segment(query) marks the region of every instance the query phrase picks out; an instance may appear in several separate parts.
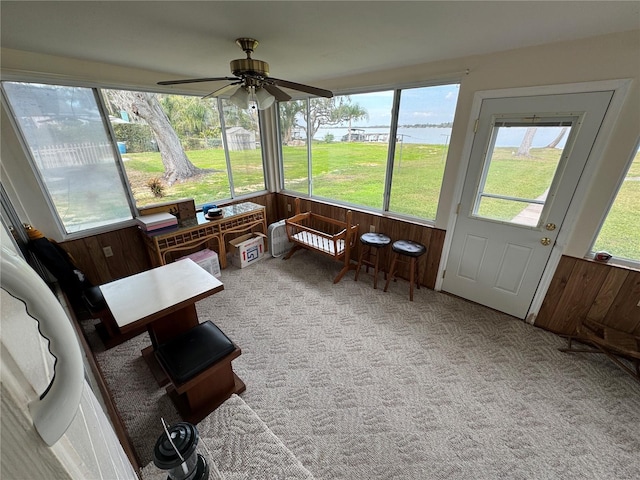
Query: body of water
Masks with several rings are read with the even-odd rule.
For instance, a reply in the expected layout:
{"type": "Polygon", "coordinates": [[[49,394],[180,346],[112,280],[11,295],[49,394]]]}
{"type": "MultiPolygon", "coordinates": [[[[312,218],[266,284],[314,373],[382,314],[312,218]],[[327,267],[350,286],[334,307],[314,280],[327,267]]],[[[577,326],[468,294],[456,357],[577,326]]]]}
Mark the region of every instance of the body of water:
{"type": "MultiPolygon", "coordinates": [[[[406,144],[428,144],[449,145],[451,133],[451,127],[433,127],[415,128],[399,127],[397,136],[406,144]]],[[[514,127],[506,128],[502,127],[496,142],[496,147],[518,147],[522,142],[526,127],[514,127]]],[[[533,142],[533,147],[543,147],[551,143],[561,131],[561,127],[544,127],[537,129],[533,142]]],[[[313,140],[323,141],[328,133],[334,136],[333,141],[338,142],[348,133],[348,128],[344,127],[336,128],[319,128],[313,140]]],[[[362,132],[366,135],[379,134],[388,134],[389,128],[364,127],[362,132]]],[[[558,146],[559,149],[564,147],[568,133],[568,131],[558,146]]]]}

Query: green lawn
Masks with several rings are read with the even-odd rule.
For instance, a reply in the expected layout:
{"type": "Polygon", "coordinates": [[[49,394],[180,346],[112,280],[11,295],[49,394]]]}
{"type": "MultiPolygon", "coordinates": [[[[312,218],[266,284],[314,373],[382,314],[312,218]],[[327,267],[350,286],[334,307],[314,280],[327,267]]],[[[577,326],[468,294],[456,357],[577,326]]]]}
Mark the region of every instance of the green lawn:
{"type": "MultiPolygon", "coordinates": [[[[190,160],[195,166],[205,170],[202,174],[190,181],[179,183],[169,187],[165,186],[163,198],[155,198],[147,185],[148,181],[162,176],[164,170],[159,152],[129,153],[123,156],[125,168],[134,196],[139,207],[161,202],[185,198],[194,198],[196,205],[230,197],[229,181],[226,172],[226,161],[223,149],[211,149],[209,150],[196,150],[186,152],[190,160]]],[[[262,159],[260,150],[251,151],[251,156],[260,167],[260,177],[262,174],[262,159]]],[[[237,185],[244,185],[244,175],[236,173],[234,168],[234,179],[237,185]]]]}
{"type": "MultiPolygon", "coordinates": [[[[314,143],[312,149],[313,195],[374,208],[381,208],[386,170],[387,144],[338,142],[340,143],[314,143]]],[[[192,180],[166,187],[164,198],[155,198],[146,184],[149,180],[162,176],[163,169],[159,153],[125,154],[125,167],[134,195],[139,206],[182,198],[194,198],[196,205],[230,197],[224,149],[187,151],[188,156],[194,165],[204,170],[203,174],[192,180]]],[[[402,144],[396,152],[390,207],[391,211],[434,220],[444,171],[445,145],[402,144]]],[[[490,173],[485,190],[523,198],[535,198],[542,194],[555,170],[558,154],[556,149],[531,149],[532,157],[526,160],[526,177],[523,178],[522,159],[513,157],[511,148],[495,148],[490,173]]],[[[638,238],[640,230],[640,162],[636,159],[623,185],[615,209],[611,211],[595,249],[606,249],[618,256],[640,259],[640,242],[638,238]]],[[[261,150],[231,152],[234,185],[237,193],[247,193],[264,189],[261,150]]],[[[307,146],[283,146],[283,162],[287,189],[307,194],[307,146]]],[[[494,201],[483,203],[481,213],[494,218],[512,219],[527,204],[494,201]]]]}

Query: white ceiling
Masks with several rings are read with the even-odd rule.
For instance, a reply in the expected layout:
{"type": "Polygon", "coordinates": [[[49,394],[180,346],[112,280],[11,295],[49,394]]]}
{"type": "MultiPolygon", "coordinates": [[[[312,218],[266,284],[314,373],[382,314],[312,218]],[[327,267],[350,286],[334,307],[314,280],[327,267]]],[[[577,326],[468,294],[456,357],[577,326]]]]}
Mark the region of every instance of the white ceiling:
{"type": "Polygon", "coordinates": [[[245,57],[233,40],[246,35],[261,41],[253,57],[270,63],[272,77],[329,87],[333,79],[355,74],[586,37],[640,28],[640,2],[606,1],[491,1],[348,1],[199,1],[38,2],[1,0],[1,47],[89,60],[159,72],[159,80],[230,75],[229,60],[245,57]]]}

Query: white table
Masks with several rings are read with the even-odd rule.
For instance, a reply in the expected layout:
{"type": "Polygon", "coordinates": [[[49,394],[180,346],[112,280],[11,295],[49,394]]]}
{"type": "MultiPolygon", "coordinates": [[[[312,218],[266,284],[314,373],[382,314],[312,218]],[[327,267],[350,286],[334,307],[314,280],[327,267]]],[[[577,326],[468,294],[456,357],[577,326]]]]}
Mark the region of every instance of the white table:
{"type": "Polygon", "coordinates": [[[153,354],[155,347],[199,324],[195,305],[197,301],[223,290],[224,286],[220,281],[190,259],[187,258],[99,286],[118,329],[122,335],[138,331],[145,325],[153,344],[141,352],[161,385],[168,381],[157,363],[153,354]]]}
{"type": "Polygon", "coordinates": [[[149,323],[171,312],[193,304],[199,300],[224,289],[223,283],[203,269],[190,259],[184,259],[99,286],[120,331],[126,331],[128,327],[149,323]]]}

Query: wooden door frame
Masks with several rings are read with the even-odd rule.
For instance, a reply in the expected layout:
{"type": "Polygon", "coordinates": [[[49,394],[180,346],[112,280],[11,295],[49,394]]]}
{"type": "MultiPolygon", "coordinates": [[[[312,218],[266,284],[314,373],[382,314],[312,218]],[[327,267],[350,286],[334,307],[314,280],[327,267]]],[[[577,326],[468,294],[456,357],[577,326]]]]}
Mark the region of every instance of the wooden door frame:
{"type": "Polygon", "coordinates": [[[434,290],[440,291],[456,224],[458,214],[457,210],[462,198],[463,188],[469,164],[475,133],[475,124],[479,116],[483,100],[492,99],[565,94],[574,94],[603,91],[614,91],[611,102],[603,120],[601,128],[591,151],[562,225],[528,312],[524,321],[533,325],[564,250],[564,246],[575,226],[575,221],[588,190],[589,182],[597,167],[596,159],[601,157],[612,133],[616,121],[622,109],[625,97],[632,83],[632,79],[611,80],[529,87],[524,87],[481,91],[477,91],[474,96],[459,168],[453,193],[453,201],[449,211],[444,243],[434,290]]]}

